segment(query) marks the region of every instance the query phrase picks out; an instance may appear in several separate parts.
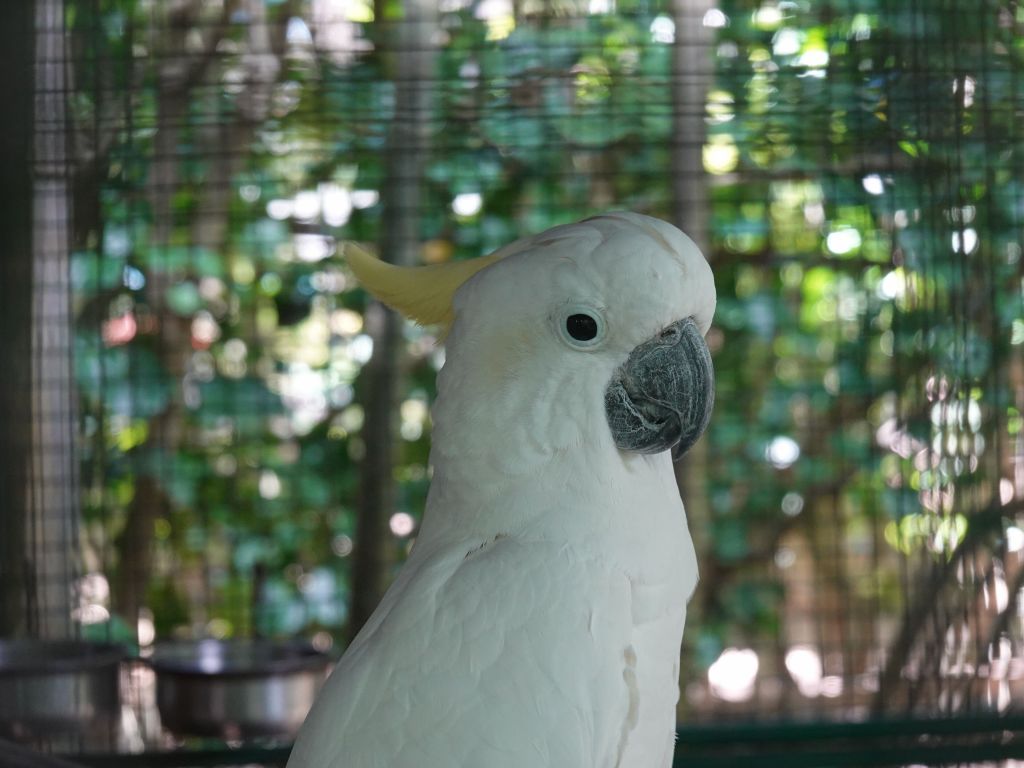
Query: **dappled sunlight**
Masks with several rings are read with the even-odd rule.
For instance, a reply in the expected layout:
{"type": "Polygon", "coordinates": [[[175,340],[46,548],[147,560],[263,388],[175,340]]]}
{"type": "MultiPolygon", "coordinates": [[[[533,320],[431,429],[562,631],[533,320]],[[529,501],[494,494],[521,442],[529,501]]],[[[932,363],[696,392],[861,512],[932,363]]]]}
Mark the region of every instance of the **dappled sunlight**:
{"type": "Polygon", "coordinates": [[[752,649],[727,648],[708,669],[707,676],[711,692],[715,696],[729,702],[740,702],[749,700],[753,697],[759,666],[758,654],[752,649]]]}
{"type": "MultiPolygon", "coordinates": [[[[443,265],[486,254],[523,236],[612,209],[636,210],[674,222],[692,234],[713,268],[719,304],[707,339],[716,374],[716,405],[709,429],[678,470],[702,577],[688,609],[680,666],[681,723],[1009,711],[1024,697],[1024,323],[1019,44],[1022,22],[1005,3],[985,13],[964,6],[724,0],[681,12],[679,3],[442,0],[409,29],[391,4],[356,0],[207,4],[67,0],[68,51],[74,58],[68,144],[75,156],[75,217],[63,300],[51,275],[37,312],[73,311],[72,348],[38,363],[64,364],[78,432],[60,437],[75,453],[81,548],[70,607],[75,633],[150,647],[169,637],[303,637],[322,650],[343,651],[359,619],[351,613],[364,584],[388,582],[415,542],[430,480],[431,407],[446,354],[443,329],[398,322],[360,288],[342,247],[352,241],[393,263],[443,265]]],[[[543,346],[541,326],[515,344],[543,346]]]]}

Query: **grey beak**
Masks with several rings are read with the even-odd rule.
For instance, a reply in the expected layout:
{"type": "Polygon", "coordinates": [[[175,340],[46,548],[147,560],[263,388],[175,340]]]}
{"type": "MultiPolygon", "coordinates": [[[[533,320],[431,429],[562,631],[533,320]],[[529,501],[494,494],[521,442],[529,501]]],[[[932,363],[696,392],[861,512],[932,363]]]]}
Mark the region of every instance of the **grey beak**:
{"type": "Polygon", "coordinates": [[[655,454],[672,448],[673,460],[678,460],[697,441],[708,425],[714,402],[714,377],[710,352],[696,323],[690,318],[669,325],[657,336],[637,346],[613,376],[605,392],[606,415],[616,446],[621,450],[655,454]]]}

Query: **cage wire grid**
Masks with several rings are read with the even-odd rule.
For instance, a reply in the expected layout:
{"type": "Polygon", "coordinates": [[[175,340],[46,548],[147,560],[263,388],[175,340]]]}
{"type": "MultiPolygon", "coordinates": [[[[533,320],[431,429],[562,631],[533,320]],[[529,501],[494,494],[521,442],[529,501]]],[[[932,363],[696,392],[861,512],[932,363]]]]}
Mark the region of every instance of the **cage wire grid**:
{"type": "MultiPolygon", "coordinates": [[[[324,649],[341,649],[359,617],[358,595],[374,597],[411,547],[428,480],[429,405],[444,350],[430,330],[398,325],[358,291],[338,251],[345,238],[377,244],[392,260],[432,263],[480,255],[524,234],[617,207],[672,219],[698,240],[716,272],[720,306],[709,338],[718,377],[717,408],[709,431],[679,471],[702,572],[682,650],[681,723],[1016,712],[1022,695],[1024,397],[1022,269],[1022,8],[1015,2],[557,2],[407,3],[403,21],[390,6],[316,0],[147,3],[140,0],[36,0],[33,273],[31,280],[31,389],[28,503],[6,511],[7,531],[24,530],[24,578],[2,594],[6,634],[112,639],[145,649],[171,637],[307,637],[324,649]],[[368,465],[393,478],[367,513],[368,465]]],[[[140,668],[129,679],[134,745],[176,745],[151,719],[151,678],[140,668]]]]}
{"type": "MultiPolygon", "coordinates": [[[[67,237],[70,217],[67,113],[59,3],[21,6],[10,14],[2,45],[13,50],[10,70],[17,81],[8,91],[9,104],[17,118],[4,136],[2,164],[9,186],[5,194],[5,229],[10,233],[1,276],[5,350],[2,407],[4,470],[0,486],[0,579],[5,587],[0,603],[0,637],[21,633],[46,640],[70,636],[75,612],[72,589],[77,576],[78,482],[73,450],[76,426],[70,354],[72,327],[68,261],[70,249],[67,237]]],[[[21,653],[16,644],[5,644],[0,651],[4,690],[0,713],[4,733],[19,726],[9,716],[23,703],[8,685],[20,673],[21,653]]]]}

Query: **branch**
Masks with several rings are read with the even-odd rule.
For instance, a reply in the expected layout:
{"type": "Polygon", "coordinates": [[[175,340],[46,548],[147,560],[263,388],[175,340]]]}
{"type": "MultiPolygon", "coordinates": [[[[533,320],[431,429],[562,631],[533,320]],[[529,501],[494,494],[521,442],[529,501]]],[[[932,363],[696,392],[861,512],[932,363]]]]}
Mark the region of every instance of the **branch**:
{"type": "Polygon", "coordinates": [[[910,605],[899,633],[887,652],[885,666],[879,678],[879,687],[871,707],[873,714],[877,716],[883,713],[892,691],[898,682],[919,634],[927,625],[928,616],[939,607],[938,597],[965,559],[986,536],[1001,528],[1002,517],[1024,511],[1024,501],[1001,507],[998,500],[986,509],[978,512],[969,519],[969,526],[963,539],[946,560],[937,569],[933,569],[926,585],[914,603],[910,605]]]}

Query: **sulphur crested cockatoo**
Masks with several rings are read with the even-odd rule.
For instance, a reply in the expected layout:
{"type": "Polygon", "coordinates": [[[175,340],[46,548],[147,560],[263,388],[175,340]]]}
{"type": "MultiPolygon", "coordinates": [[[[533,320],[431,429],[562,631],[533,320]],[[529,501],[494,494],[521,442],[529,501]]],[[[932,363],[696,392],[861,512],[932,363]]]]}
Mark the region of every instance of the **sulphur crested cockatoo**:
{"type": "Polygon", "coordinates": [[[687,601],[697,581],[696,560],[671,462],[697,440],[708,422],[714,393],[710,355],[704,339],[717,303],[711,270],[695,244],[676,228],[645,215],[614,213],[546,231],[473,261],[409,268],[391,266],[349,246],[350,266],[368,291],[420,323],[441,325],[446,333],[446,355],[433,412],[432,483],[416,544],[398,577],[332,673],[297,738],[288,768],[665,768],[673,757],[680,645],[687,601]]]}

